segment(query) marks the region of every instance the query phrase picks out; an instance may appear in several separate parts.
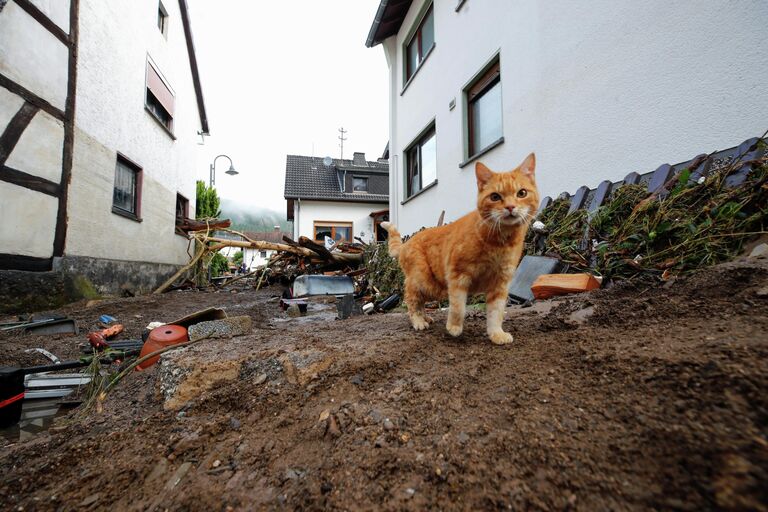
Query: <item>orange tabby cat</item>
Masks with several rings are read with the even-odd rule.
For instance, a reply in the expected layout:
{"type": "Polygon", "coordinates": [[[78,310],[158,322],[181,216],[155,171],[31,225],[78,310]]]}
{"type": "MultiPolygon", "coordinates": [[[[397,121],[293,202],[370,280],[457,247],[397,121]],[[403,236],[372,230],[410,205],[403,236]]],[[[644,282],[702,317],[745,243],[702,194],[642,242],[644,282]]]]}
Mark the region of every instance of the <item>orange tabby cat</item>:
{"type": "Polygon", "coordinates": [[[394,225],[386,222],[381,224],[389,233],[389,254],[397,258],[405,274],[405,300],[412,325],[417,330],[426,329],[433,320],[424,314],[424,302],[449,298],[450,305],[446,327],[451,336],[459,336],[462,332],[468,294],[485,293],[487,306],[487,333],[494,344],[505,344],[513,341],[513,336],[503,330],[502,325],[508,294],[507,289],[522,254],[524,239],[529,223],[535,214],[539,199],[535,181],[535,156],[532,152],[519,167],[509,172],[495,173],[478,161],[475,170],[478,188],[477,209],[450,224],[421,231],[404,243],[394,225]]]}

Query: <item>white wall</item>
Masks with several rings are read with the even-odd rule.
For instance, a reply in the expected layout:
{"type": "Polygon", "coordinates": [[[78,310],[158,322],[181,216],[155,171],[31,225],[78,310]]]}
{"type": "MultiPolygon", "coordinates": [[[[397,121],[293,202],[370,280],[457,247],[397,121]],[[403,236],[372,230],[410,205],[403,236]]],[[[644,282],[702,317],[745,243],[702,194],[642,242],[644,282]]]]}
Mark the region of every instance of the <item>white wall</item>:
{"type": "Polygon", "coordinates": [[[195,209],[195,161],[198,145],[199,117],[178,2],[163,2],[169,16],[167,40],[157,27],[157,0],[82,0],[80,4],[80,42],[79,47],[75,147],[72,177],[69,194],[69,221],[66,254],[125,260],[180,264],[188,261],[186,238],[174,234],[175,203],[177,191],[190,200],[190,215],[195,209]],[[118,151],[143,167],[142,223],[113,214],[111,210],[116,156],[118,151]],[[174,141],[145,109],[145,71],[148,54],[167,79],[175,92],[174,141]]]}
{"type": "Polygon", "coordinates": [[[474,163],[461,169],[464,142],[462,88],[498,50],[501,56],[504,143],[479,159],[497,171],[514,167],[532,150],[538,157],[538,183],[542,197],[574,190],[584,184],[594,186],[604,179],[618,180],[631,171],[647,172],[666,162],[674,164],[704,152],[730,147],[766,131],[768,115],[768,60],[768,38],[764,37],[768,19],[768,4],[762,0],[683,2],[616,0],[575,1],[503,0],[469,0],[455,13],[455,2],[435,2],[435,48],[402,95],[402,46],[425,0],[414,1],[398,35],[384,42],[390,69],[390,175],[390,209],[394,220],[406,234],[426,224],[423,219],[436,219],[443,208],[448,222],[474,208],[475,196],[474,163]],[[439,185],[400,207],[403,196],[403,150],[432,119],[436,119],[439,185]],[[456,108],[449,110],[449,101],[456,99],[456,108]]]}
{"type": "Polygon", "coordinates": [[[386,208],[386,204],[376,203],[359,203],[343,202],[296,200],[294,204],[294,237],[305,236],[313,240],[314,234],[314,221],[329,221],[352,222],[353,226],[353,236],[357,236],[368,242],[373,241],[373,220],[369,214],[386,208]]]}
{"type": "MultiPolygon", "coordinates": [[[[68,71],[68,50],[65,45],[11,0],[5,6],[0,14],[0,72],[38,96],[48,101],[55,107],[64,110],[67,93],[68,71]]],[[[61,0],[62,5],[69,9],[69,1],[61,0]]]]}

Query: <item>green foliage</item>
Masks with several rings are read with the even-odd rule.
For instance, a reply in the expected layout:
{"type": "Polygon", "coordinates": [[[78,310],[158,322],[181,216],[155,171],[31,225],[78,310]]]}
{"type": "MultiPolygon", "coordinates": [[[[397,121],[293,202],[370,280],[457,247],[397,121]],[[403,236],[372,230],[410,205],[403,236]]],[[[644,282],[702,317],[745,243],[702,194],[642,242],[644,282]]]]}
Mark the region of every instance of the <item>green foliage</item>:
{"type": "MultiPolygon", "coordinates": [[[[768,228],[768,162],[750,172],[744,184],[734,188],[725,187],[725,179],[735,168],[726,168],[710,176],[702,184],[689,182],[690,172],[686,169],[679,174],[676,185],[665,199],[649,198],[644,185],[627,185],[616,190],[590,220],[584,212],[567,215],[568,200],[557,200],[539,218],[550,230],[543,253],[556,255],[576,269],[595,272],[609,277],[629,279],[640,276],[659,276],[665,273],[680,273],[724,261],[737,255],[745,242],[756,234],[764,233],[768,228]]],[[[529,233],[527,253],[534,253],[533,235],[529,233]]]]}
{"type": "Polygon", "coordinates": [[[204,181],[198,180],[196,183],[196,219],[217,218],[221,215],[220,202],[216,189],[205,185],[204,181]]]}
{"type": "Polygon", "coordinates": [[[211,270],[211,274],[213,277],[217,277],[228,270],[228,266],[229,264],[227,258],[217,251],[213,256],[209,264],[211,270]]]}
{"type": "Polygon", "coordinates": [[[242,250],[238,250],[233,256],[233,263],[239,267],[242,264],[243,260],[244,254],[242,250]]]}

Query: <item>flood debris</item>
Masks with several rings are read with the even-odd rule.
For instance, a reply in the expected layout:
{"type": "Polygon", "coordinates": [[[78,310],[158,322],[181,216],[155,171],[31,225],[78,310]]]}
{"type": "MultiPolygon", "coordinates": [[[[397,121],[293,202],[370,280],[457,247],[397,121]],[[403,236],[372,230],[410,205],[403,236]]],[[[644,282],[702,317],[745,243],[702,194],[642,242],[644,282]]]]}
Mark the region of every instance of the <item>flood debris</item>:
{"type": "Polygon", "coordinates": [[[579,293],[599,288],[601,283],[591,274],[583,273],[579,274],[543,274],[538,276],[531,287],[531,291],[536,299],[546,299],[554,296],[565,295],[573,293],[579,293]]]}

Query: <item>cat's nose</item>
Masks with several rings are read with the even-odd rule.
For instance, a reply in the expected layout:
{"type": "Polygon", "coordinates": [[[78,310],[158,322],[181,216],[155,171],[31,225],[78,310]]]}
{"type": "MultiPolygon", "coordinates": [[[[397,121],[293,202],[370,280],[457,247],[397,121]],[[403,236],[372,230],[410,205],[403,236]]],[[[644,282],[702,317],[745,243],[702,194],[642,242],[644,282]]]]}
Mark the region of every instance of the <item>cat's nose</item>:
{"type": "Polygon", "coordinates": [[[507,206],[506,208],[509,212],[510,214],[514,213],[515,206],[507,206]]]}

